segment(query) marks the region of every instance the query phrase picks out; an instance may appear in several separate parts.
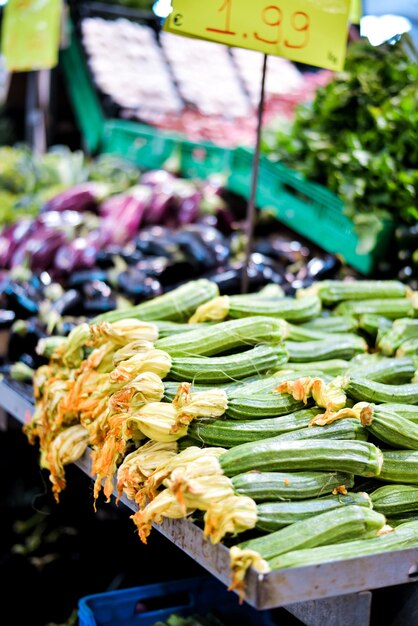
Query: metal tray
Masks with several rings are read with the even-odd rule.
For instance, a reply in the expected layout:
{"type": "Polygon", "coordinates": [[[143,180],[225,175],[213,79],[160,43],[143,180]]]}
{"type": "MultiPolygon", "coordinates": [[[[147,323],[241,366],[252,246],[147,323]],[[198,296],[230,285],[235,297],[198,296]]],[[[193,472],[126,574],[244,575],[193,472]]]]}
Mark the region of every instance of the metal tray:
{"type": "MultiPolygon", "coordinates": [[[[246,581],[246,601],[259,610],[277,607],[284,607],[308,624],[323,624],[354,625],[359,626],[368,623],[364,617],[370,610],[370,595],[360,592],[414,582],[418,579],[418,549],[414,548],[376,555],[283,570],[261,575],[251,569],[248,573],[246,581]],[[331,597],[321,603],[316,601],[331,597]]],[[[156,529],[223,583],[230,584],[229,550],[223,544],[213,545],[204,538],[202,529],[189,520],[167,520],[160,525],[154,525],[156,529]]],[[[23,423],[33,410],[30,387],[3,380],[0,384],[0,407],[23,423]]],[[[75,464],[90,476],[90,453],[88,452],[75,464]]],[[[136,510],[136,505],[122,497],[122,503],[132,510],[136,510]]]]}

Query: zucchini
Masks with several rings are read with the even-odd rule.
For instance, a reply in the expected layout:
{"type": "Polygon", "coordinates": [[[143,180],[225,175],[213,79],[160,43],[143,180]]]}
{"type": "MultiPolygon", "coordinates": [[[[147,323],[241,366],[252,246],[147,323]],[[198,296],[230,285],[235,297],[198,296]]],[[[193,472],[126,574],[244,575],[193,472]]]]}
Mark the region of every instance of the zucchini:
{"type": "Polygon", "coordinates": [[[401,319],[395,320],[391,328],[385,332],[383,332],[378,340],[377,346],[383,354],[390,356],[394,354],[397,350],[404,342],[415,339],[418,339],[418,319],[410,319],[401,319]]]}
{"type": "Polygon", "coordinates": [[[292,502],[266,502],[257,505],[257,521],[256,528],[265,532],[273,532],[283,527],[291,524],[311,517],[327,511],[346,506],[353,505],[363,506],[371,508],[372,504],[369,496],[364,493],[353,493],[341,494],[292,502]]]}
{"type": "Polygon", "coordinates": [[[338,315],[345,315],[360,316],[366,314],[374,314],[383,316],[393,320],[404,317],[415,317],[415,308],[411,299],[407,298],[383,298],[381,299],[374,299],[358,301],[356,300],[350,300],[342,302],[335,307],[334,312],[338,315]]]}
{"type": "Polygon", "coordinates": [[[266,502],[292,500],[302,500],[308,498],[316,498],[330,493],[334,490],[341,487],[350,488],[354,486],[354,478],[352,474],[344,472],[301,471],[297,472],[258,472],[251,471],[233,476],[231,480],[234,488],[239,494],[248,496],[257,502],[266,502]]]}
{"type": "Polygon", "coordinates": [[[101,321],[113,322],[128,318],[139,319],[143,321],[166,320],[177,322],[183,322],[187,321],[197,307],[219,295],[219,289],[215,282],[203,278],[197,280],[191,281],[167,293],[132,307],[111,311],[98,316],[90,322],[95,324],[101,321]]]}
{"type": "Polygon", "coordinates": [[[292,297],[285,297],[272,299],[256,298],[245,295],[228,296],[229,310],[228,314],[230,318],[235,319],[251,316],[263,316],[274,317],[298,323],[307,321],[318,316],[321,311],[321,300],[316,296],[311,296],[300,299],[296,299],[292,297]]]}
{"type": "Polygon", "coordinates": [[[332,305],[346,300],[363,301],[382,298],[388,299],[403,298],[407,295],[407,286],[400,281],[392,280],[352,280],[348,281],[334,280],[324,280],[314,285],[309,291],[317,293],[323,303],[327,305],[332,305]]]}
{"type": "Polygon", "coordinates": [[[395,355],[398,357],[410,357],[414,359],[418,359],[418,338],[414,338],[403,342],[397,350],[395,355]]]}
{"type": "Polygon", "coordinates": [[[164,321],[156,321],[154,322],[158,329],[158,338],[160,339],[174,335],[201,329],[207,326],[212,325],[212,323],[200,324],[180,323],[176,322],[164,321]]]}
{"type": "Polygon", "coordinates": [[[384,405],[380,405],[372,407],[372,414],[365,424],[368,431],[380,440],[388,444],[397,449],[403,449],[418,450],[418,425],[392,411],[388,411],[384,405]]]}
{"type": "Polygon", "coordinates": [[[370,494],[374,509],[388,516],[396,516],[403,513],[414,513],[418,514],[418,488],[411,485],[399,484],[381,486],[370,494]]]}
{"type": "Polygon", "coordinates": [[[301,343],[290,341],[284,341],[289,354],[290,368],[292,362],[301,363],[308,363],[311,361],[318,361],[332,359],[336,358],[349,360],[358,354],[366,352],[368,348],[367,344],[363,338],[355,335],[333,335],[330,339],[319,341],[309,341],[301,343]]]}
{"type": "Polygon", "coordinates": [[[387,523],[393,527],[397,527],[403,524],[411,522],[418,522],[418,512],[413,513],[409,513],[401,514],[394,516],[387,517],[387,523]]]}
{"type": "Polygon", "coordinates": [[[261,345],[237,354],[218,357],[173,357],[169,374],[170,378],[179,381],[211,383],[224,383],[258,374],[262,374],[270,370],[276,370],[287,362],[288,358],[287,352],[283,345],[279,344],[275,346],[269,345],[261,345]]]}
{"type": "Polygon", "coordinates": [[[377,479],[387,482],[394,483],[418,484],[418,451],[402,450],[385,450],[383,453],[383,463],[381,472],[377,479]]]}
{"type": "Polygon", "coordinates": [[[238,545],[239,549],[256,551],[264,559],[269,561],[282,554],[298,549],[338,543],[348,539],[372,537],[377,535],[378,531],[384,526],[386,520],[384,516],[369,508],[356,505],[348,505],[348,506],[331,510],[292,524],[279,530],[264,536],[243,542],[238,545]]]}
{"type": "Polygon", "coordinates": [[[358,327],[358,323],[355,317],[345,316],[328,315],[326,316],[321,316],[303,324],[303,327],[314,330],[322,331],[328,334],[331,333],[350,333],[356,331],[358,327]]]}
{"type": "Polygon", "coordinates": [[[220,419],[216,420],[204,419],[196,419],[190,424],[188,432],[191,436],[207,445],[224,447],[229,448],[240,444],[269,438],[300,429],[308,426],[311,419],[322,411],[321,409],[315,408],[297,411],[280,417],[275,417],[266,419],[248,420],[241,421],[220,419]]]}
{"type": "MultiPolygon", "coordinates": [[[[329,359],[321,361],[309,361],[309,363],[297,363],[293,362],[287,366],[294,372],[300,372],[298,376],[303,377],[310,375],[314,377],[319,375],[323,379],[323,374],[327,374],[331,377],[339,376],[339,375],[344,374],[349,367],[350,363],[349,361],[342,359],[329,359]]],[[[330,382],[331,378],[325,381],[326,382],[330,382]]]]}
{"type": "Polygon", "coordinates": [[[401,416],[415,423],[418,423],[418,407],[410,404],[390,403],[385,403],[384,406],[385,410],[392,411],[401,416]]]}
{"type": "Polygon", "coordinates": [[[299,325],[288,323],[287,328],[286,339],[292,341],[298,342],[313,341],[323,340],[328,338],[329,334],[324,331],[321,331],[314,329],[309,328],[303,325],[299,325]]]}
{"type": "Polygon", "coordinates": [[[368,437],[366,429],[363,426],[357,419],[347,418],[322,426],[307,427],[285,433],[275,438],[281,441],[294,441],[312,439],[321,439],[325,438],[329,439],[350,440],[359,440],[366,441],[368,437]]]}
{"type": "Polygon", "coordinates": [[[366,333],[374,340],[375,340],[379,333],[379,332],[390,329],[392,326],[392,321],[386,317],[381,315],[371,314],[364,314],[359,317],[358,324],[358,328],[366,333]]]}
{"type": "Polygon", "coordinates": [[[390,384],[402,384],[410,382],[415,373],[415,368],[413,360],[409,358],[390,358],[382,357],[369,364],[354,363],[349,366],[347,373],[351,376],[358,378],[366,378],[378,382],[390,384]]]}
{"type": "Polygon", "coordinates": [[[276,438],[263,441],[247,443],[236,446],[222,454],[219,460],[224,473],[228,476],[233,476],[253,469],[263,471],[284,471],[311,470],[330,471],[334,470],[355,474],[361,476],[370,477],[379,475],[382,466],[383,458],[382,453],[379,448],[369,442],[320,439],[293,441],[281,441],[276,438]]]}
{"type": "MultiPolygon", "coordinates": [[[[262,393],[247,396],[239,395],[239,389],[233,391],[233,397],[229,397],[227,410],[225,414],[229,418],[241,420],[281,416],[305,408],[303,401],[295,400],[290,394],[274,393],[262,393]]],[[[313,403],[308,400],[308,406],[313,403]]]]}
{"type": "Polygon", "coordinates": [[[370,555],[416,547],[418,546],[418,524],[417,529],[409,527],[398,527],[394,532],[367,539],[362,539],[355,541],[350,541],[333,545],[327,545],[310,549],[302,549],[289,552],[270,561],[269,565],[272,570],[312,565],[317,565],[321,563],[346,560],[352,558],[361,557],[370,555]]]}
{"type": "Polygon", "coordinates": [[[185,357],[208,356],[216,355],[236,348],[256,345],[260,343],[276,343],[282,340],[285,329],[283,321],[265,317],[249,317],[244,319],[229,321],[207,326],[202,324],[202,328],[197,330],[160,339],[155,344],[155,348],[165,351],[173,357],[185,357]]]}
{"type": "Polygon", "coordinates": [[[391,403],[418,404],[418,383],[412,383],[397,385],[391,385],[374,381],[364,378],[353,376],[349,376],[345,381],[343,386],[348,396],[355,400],[368,402],[381,403],[389,402],[391,403]]]}
{"type": "MultiPolygon", "coordinates": [[[[279,370],[276,374],[266,377],[260,377],[252,382],[241,381],[242,384],[235,385],[233,389],[228,385],[230,398],[237,396],[251,396],[271,392],[282,382],[290,380],[295,380],[303,376],[314,376],[315,372],[310,367],[310,363],[306,366],[296,366],[296,364],[292,364],[292,369],[288,369],[287,364],[284,370],[279,370]]],[[[330,382],[333,378],[321,375],[325,382],[330,382]]]]}

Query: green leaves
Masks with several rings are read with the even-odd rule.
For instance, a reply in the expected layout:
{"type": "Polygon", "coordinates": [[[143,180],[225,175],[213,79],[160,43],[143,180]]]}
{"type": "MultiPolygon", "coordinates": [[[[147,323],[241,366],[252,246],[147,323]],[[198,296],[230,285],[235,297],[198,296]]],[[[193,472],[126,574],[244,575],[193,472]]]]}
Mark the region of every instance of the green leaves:
{"type": "Polygon", "coordinates": [[[365,252],[373,248],[382,226],[382,219],[389,216],[407,223],[415,223],[418,218],[418,66],[408,55],[407,47],[412,44],[406,34],[396,44],[373,47],[364,39],[349,47],[345,70],[337,75],[327,86],[319,89],[313,103],[298,108],[291,130],[284,128],[266,130],[263,148],[270,157],[298,170],[309,179],[325,185],[345,202],[345,212],[355,223],[360,240],[360,249],[365,252]]]}

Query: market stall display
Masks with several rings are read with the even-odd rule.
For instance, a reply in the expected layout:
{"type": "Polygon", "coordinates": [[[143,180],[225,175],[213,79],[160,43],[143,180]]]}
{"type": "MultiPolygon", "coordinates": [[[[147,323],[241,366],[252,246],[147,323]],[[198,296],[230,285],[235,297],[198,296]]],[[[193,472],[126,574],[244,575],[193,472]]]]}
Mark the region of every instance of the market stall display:
{"type": "Polygon", "coordinates": [[[218,297],[216,284],[201,279],[129,310],[109,313],[76,328],[56,345],[49,364],[38,369],[34,379],[36,410],[25,430],[31,441],[40,440],[42,466],[48,469],[56,499],[65,487],[65,465],[78,459],[91,444],[96,499],[103,488],[108,500],[115,488],[139,506],[132,519],[145,543],[152,524],[192,515],[214,545],[224,539],[231,548],[232,587],[245,593],[245,574],[250,565],[262,573],[295,565],[333,560],[333,548],[300,553],[296,551],[337,544],[336,559],[346,558],[351,548],[358,555],[417,546],[414,489],[396,485],[414,485],[417,442],[415,419],[418,390],[415,376],[417,349],[407,358],[403,347],[416,337],[416,295],[398,281],[323,281],[291,298],[262,291],[256,294],[218,297]],[[338,321],[348,314],[351,332],[319,331],[320,320],[338,321]],[[293,515],[278,503],[284,498],[294,502],[293,515]],[[301,481],[295,499],[293,479],[301,481]],[[378,315],[385,318],[387,330],[382,330],[378,315]],[[255,354],[264,345],[265,356],[255,354]],[[266,360],[270,345],[272,361],[266,360]],[[245,538],[230,540],[243,532],[245,538]],[[331,494],[349,497],[330,499],[331,494]]]}

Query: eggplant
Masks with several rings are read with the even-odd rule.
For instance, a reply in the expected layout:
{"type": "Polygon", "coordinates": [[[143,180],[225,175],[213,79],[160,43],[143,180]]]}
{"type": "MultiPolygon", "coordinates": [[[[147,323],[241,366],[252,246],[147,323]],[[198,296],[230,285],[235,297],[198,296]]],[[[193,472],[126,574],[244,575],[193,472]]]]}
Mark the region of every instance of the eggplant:
{"type": "MultiPolygon", "coordinates": [[[[37,358],[35,350],[39,340],[46,337],[47,334],[41,322],[36,318],[31,318],[25,321],[20,320],[12,326],[8,350],[8,359],[11,361],[19,361],[23,354],[34,355],[33,360],[42,364],[44,361],[41,357],[37,358]]],[[[33,366],[28,363],[31,368],[33,366]]]]}
{"type": "Polygon", "coordinates": [[[111,194],[111,186],[105,183],[91,182],[86,182],[73,187],[65,191],[51,199],[43,206],[43,211],[59,211],[59,212],[71,210],[80,212],[89,211],[96,212],[98,203],[111,194]]]}
{"type": "Polygon", "coordinates": [[[114,310],[117,306],[117,302],[115,298],[107,297],[99,297],[84,300],[83,304],[85,313],[89,316],[94,316],[114,310]]]}
{"type": "Polygon", "coordinates": [[[216,252],[210,247],[203,242],[198,233],[185,230],[179,232],[177,240],[179,246],[192,268],[194,268],[196,272],[208,271],[218,265],[217,261],[216,252]]]}
{"type": "Polygon", "coordinates": [[[122,245],[133,239],[138,231],[143,219],[144,215],[150,204],[152,192],[148,187],[138,185],[138,186],[130,188],[128,192],[111,197],[106,200],[100,205],[99,212],[101,217],[100,228],[102,242],[122,245]]]}
{"type": "Polygon", "coordinates": [[[112,291],[108,284],[102,281],[98,280],[95,280],[86,282],[82,285],[82,292],[86,299],[105,298],[110,298],[112,294],[112,291]]]}
{"type": "Polygon", "coordinates": [[[306,265],[308,276],[313,278],[316,280],[320,280],[334,277],[342,265],[340,260],[336,256],[328,254],[323,257],[313,257],[306,265]]]}
{"type": "Polygon", "coordinates": [[[144,255],[148,255],[161,257],[165,257],[169,259],[174,258],[174,255],[177,254],[179,249],[176,240],[175,234],[169,229],[163,227],[155,226],[155,227],[144,229],[135,240],[136,249],[141,251],[144,255]]]}
{"type": "Polygon", "coordinates": [[[19,246],[24,244],[29,238],[33,229],[33,222],[30,220],[22,220],[4,229],[0,236],[0,268],[10,268],[10,262],[16,250],[19,246]]]}
{"type": "Polygon", "coordinates": [[[76,270],[91,268],[95,265],[95,262],[100,243],[94,240],[94,236],[89,236],[85,238],[79,237],[71,242],[66,244],[59,248],[56,254],[54,262],[55,268],[65,273],[70,273],[76,270]]]}
{"type": "Polygon", "coordinates": [[[9,343],[10,333],[10,328],[15,320],[16,316],[15,312],[8,310],[0,309],[0,360],[5,358],[7,356],[9,343]]]}
{"type": "Polygon", "coordinates": [[[150,170],[150,171],[143,173],[140,179],[140,183],[143,185],[147,185],[151,187],[159,187],[168,183],[175,179],[173,175],[165,170],[150,170]]]}
{"type": "Polygon", "coordinates": [[[117,279],[117,285],[119,289],[136,303],[146,299],[149,299],[162,294],[163,290],[159,281],[151,277],[146,276],[146,274],[136,268],[128,268],[127,270],[120,273],[117,279]]]}
{"type": "Polygon", "coordinates": [[[15,281],[9,280],[3,286],[3,296],[6,301],[7,308],[13,310],[19,318],[26,319],[31,316],[39,314],[39,304],[28,296],[28,291],[21,285],[15,281]]]}
{"type": "Polygon", "coordinates": [[[88,282],[101,281],[105,282],[107,279],[107,272],[100,269],[94,269],[82,270],[73,273],[68,277],[67,286],[71,288],[79,287],[88,282]]]}
{"type": "Polygon", "coordinates": [[[82,313],[82,299],[81,295],[76,289],[70,289],[66,291],[62,295],[51,304],[51,311],[54,311],[57,315],[61,316],[66,315],[76,315],[82,313]]]}

